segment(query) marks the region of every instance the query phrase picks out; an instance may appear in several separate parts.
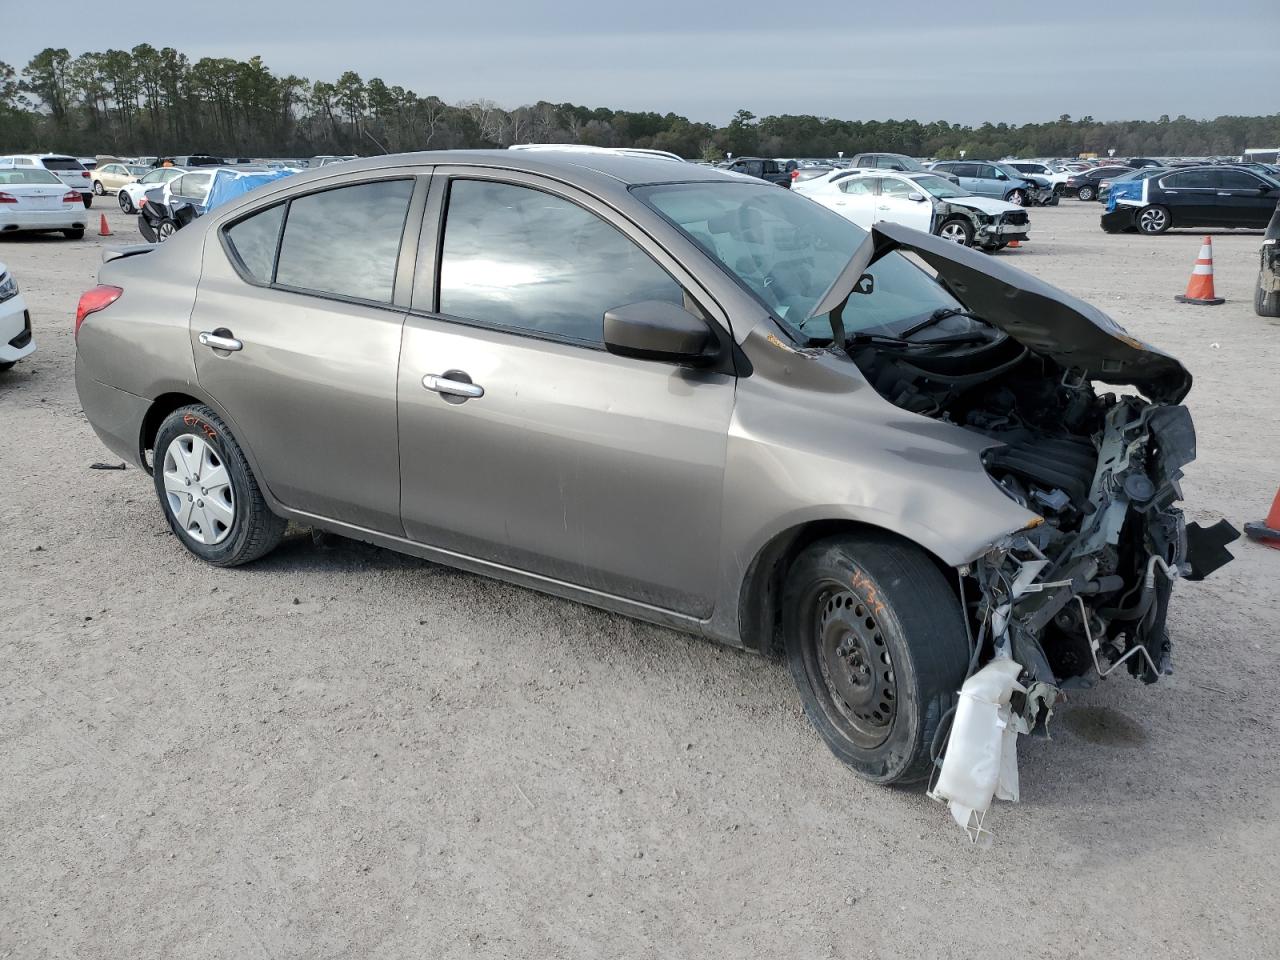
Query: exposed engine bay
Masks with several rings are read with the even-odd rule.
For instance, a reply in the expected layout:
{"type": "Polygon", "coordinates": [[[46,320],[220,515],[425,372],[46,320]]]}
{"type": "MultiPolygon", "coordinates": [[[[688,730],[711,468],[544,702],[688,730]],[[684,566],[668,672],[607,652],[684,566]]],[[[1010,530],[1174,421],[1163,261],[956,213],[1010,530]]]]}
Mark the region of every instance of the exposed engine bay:
{"type": "Polygon", "coordinates": [[[1025,718],[1031,726],[1043,726],[1057,690],[1089,685],[1121,664],[1148,684],[1172,671],[1172,653],[1165,622],[1172,583],[1178,577],[1200,578],[1230,558],[1225,552],[1189,561],[1187,529],[1178,503],[1182,468],[1195,458],[1195,433],[1186,406],[1154,403],[1135,395],[1099,394],[1088,379],[1027,348],[1002,331],[966,314],[942,318],[925,337],[911,342],[851,344],[850,354],[877,392],[901,408],[962,426],[993,441],[983,460],[994,482],[1013,500],[1044,519],[979,559],[966,577],[978,656],[1002,647],[1025,667],[1032,684],[1025,718]]]}

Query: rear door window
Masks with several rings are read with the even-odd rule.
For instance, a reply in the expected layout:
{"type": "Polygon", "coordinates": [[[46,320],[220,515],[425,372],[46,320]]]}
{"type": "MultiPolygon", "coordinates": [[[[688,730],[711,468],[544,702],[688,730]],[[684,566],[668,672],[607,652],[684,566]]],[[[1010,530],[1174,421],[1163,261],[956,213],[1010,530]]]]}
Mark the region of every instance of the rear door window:
{"type": "Polygon", "coordinates": [[[1211,189],[1217,186],[1217,179],[1215,171],[1205,170],[1193,170],[1175,174],[1160,181],[1160,185],[1164,188],[1175,189],[1211,189]]]}
{"type": "Polygon", "coordinates": [[[612,308],[647,300],[661,300],[684,305],[684,289],[627,236],[591,212],[566,199],[528,187],[499,182],[458,179],[451,183],[441,258],[438,311],[443,314],[501,328],[593,345],[603,341],[603,314],[612,308]]]}
{"type": "Polygon", "coordinates": [[[274,280],[274,263],[285,206],[280,204],[236,222],[225,230],[225,236],[232,251],[242,267],[252,278],[260,283],[268,284],[274,280]]]}
{"type": "Polygon", "coordinates": [[[296,198],[289,203],[276,272],[275,283],[301,290],[383,303],[392,301],[397,260],[414,181],[404,179],[350,185],[296,198]]]}

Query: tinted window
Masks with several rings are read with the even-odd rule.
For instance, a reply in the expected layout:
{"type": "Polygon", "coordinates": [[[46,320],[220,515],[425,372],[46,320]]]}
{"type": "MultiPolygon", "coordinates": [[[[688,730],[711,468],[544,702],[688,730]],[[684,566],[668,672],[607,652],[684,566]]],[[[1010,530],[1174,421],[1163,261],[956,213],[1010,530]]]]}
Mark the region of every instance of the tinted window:
{"type": "Polygon", "coordinates": [[[46,169],[65,172],[70,171],[82,171],[86,168],[78,161],[73,158],[66,158],[51,157],[43,159],[42,164],[46,169]]]}
{"type": "Polygon", "coordinates": [[[254,279],[264,283],[271,282],[280,226],[283,220],[284,204],[267,209],[235,224],[224,231],[229,244],[244,266],[254,279]]]}
{"type": "Polygon", "coordinates": [[[1212,188],[1216,186],[1216,175],[1214,171],[1206,170],[1193,170],[1176,174],[1165,178],[1160,181],[1161,187],[1177,189],[1200,188],[1212,188]]]}
{"type": "Polygon", "coordinates": [[[297,198],[290,203],[277,266],[276,282],[287,286],[380,302],[392,301],[396,263],[413,185],[412,180],[395,180],[343,187],[297,198]]]}
{"type": "Polygon", "coordinates": [[[531,331],[593,343],[601,342],[604,312],[615,307],[650,299],[684,303],[682,288],[627,237],[591,213],[566,200],[529,188],[493,182],[458,180],[451,185],[443,246],[440,282],[440,312],[508,328],[531,331]]]}
{"type": "Polygon", "coordinates": [[[1222,189],[1245,190],[1258,190],[1266,185],[1256,177],[1246,172],[1237,170],[1224,170],[1217,173],[1219,180],[1218,186],[1222,189]]]}
{"type": "Polygon", "coordinates": [[[959,163],[953,165],[949,168],[950,172],[959,177],[968,177],[972,178],[980,176],[978,164],[966,163],[959,163]]]}

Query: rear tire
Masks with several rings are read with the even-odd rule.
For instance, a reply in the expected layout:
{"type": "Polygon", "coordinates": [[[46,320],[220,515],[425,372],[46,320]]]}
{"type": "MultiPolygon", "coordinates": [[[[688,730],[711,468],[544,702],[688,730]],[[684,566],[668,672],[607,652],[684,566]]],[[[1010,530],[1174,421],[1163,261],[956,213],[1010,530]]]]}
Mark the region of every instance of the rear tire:
{"type": "Polygon", "coordinates": [[[92,193],[81,194],[85,209],[92,207],[93,197],[92,193]]]}
{"type": "Polygon", "coordinates": [[[82,227],[63,230],[62,232],[65,238],[69,240],[78,240],[83,239],[85,232],[85,228],[82,227]]]}
{"type": "Polygon", "coordinates": [[[784,640],[788,662],[808,717],[836,757],[869,781],[885,784],[923,780],[931,769],[930,746],[945,715],[955,703],[969,660],[960,603],[940,571],[920,548],[882,532],[824,539],[810,546],[795,560],[788,574],[783,595],[784,640]]]}
{"type": "Polygon", "coordinates": [[[172,219],[164,218],[156,225],[155,230],[157,238],[157,243],[162,243],[173,236],[177,230],[177,225],[172,219]]]}
{"type": "Polygon", "coordinates": [[[281,542],[288,522],[271,512],[241,448],[217,413],[205,405],[189,405],[174,411],[161,423],[154,442],[153,481],[162,510],[172,531],[191,553],[214,566],[229,567],[245,564],[264,556],[281,542]]]}
{"type": "Polygon", "coordinates": [[[0,372],[5,372],[11,369],[16,365],[16,361],[10,361],[8,362],[0,362],[0,372]]]}
{"type": "Polygon", "coordinates": [[[1082,185],[1077,192],[1077,199],[1084,201],[1091,201],[1095,199],[1096,195],[1096,189],[1089,185],[1082,185]]]}
{"type": "Polygon", "coordinates": [[[1165,233],[1172,225],[1172,218],[1170,212],[1166,207],[1158,205],[1151,205],[1139,211],[1135,218],[1135,224],[1140,233],[1151,235],[1157,235],[1165,233]]]}

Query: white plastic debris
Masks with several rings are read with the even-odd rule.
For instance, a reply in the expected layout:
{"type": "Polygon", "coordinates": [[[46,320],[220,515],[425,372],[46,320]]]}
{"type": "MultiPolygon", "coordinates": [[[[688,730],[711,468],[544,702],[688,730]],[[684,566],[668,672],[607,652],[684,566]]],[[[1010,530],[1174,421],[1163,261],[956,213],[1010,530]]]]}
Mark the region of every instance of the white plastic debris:
{"type": "Polygon", "coordinates": [[[990,841],[983,824],[993,797],[1016,802],[1019,794],[1015,737],[1026,730],[1022,718],[1013,716],[1009,701],[1014,691],[1026,692],[1016,679],[1022,670],[1021,665],[1009,658],[997,658],[963,682],[938,781],[929,796],[947,803],[954,819],[969,835],[973,843],[990,841]]]}

